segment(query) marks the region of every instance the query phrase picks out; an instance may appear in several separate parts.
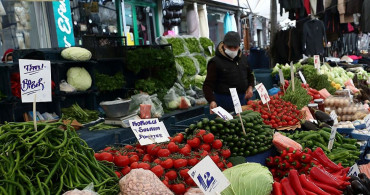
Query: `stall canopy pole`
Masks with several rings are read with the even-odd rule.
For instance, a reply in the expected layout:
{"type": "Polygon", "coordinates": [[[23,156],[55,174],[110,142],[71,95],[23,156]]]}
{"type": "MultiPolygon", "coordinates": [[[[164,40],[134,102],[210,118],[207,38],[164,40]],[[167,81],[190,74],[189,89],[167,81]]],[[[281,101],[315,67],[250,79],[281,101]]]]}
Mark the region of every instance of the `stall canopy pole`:
{"type": "MultiPolygon", "coordinates": [[[[270,52],[272,47],[273,48],[274,41],[277,29],[277,7],[276,0],[270,0],[270,22],[271,26],[270,33],[270,52]]],[[[275,64],[275,60],[270,56],[270,68],[273,68],[275,64]]]]}

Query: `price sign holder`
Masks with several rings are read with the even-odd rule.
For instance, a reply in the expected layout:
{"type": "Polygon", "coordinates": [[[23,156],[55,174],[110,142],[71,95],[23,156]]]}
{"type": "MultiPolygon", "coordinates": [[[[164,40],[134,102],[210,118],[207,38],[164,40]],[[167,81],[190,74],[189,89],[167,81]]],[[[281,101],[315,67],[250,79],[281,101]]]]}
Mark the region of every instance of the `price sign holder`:
{"type": "Polygon", "coordinates": [[[293,62],[290,63],[291,78],[292,91],[295,91],[294,78],[294,69],[293,62]]]}
{"type": "Polygon", "coordinates": [[[320,60],[320,56],[318,55],[314,55],[314,66],[318,71],[319,73],[320,69],[320,65],[321,63],[320,60]]]}
{"type": "Polygon", "coordinates": [[[193,180],[197,185],[203,192],[204,194],[209,195],[221,194],[222,191],[227,188],[230,184],[230,183],[220,170],[208,155],[205,158],[188,171],[188,173],[193,180]]]}
{"type": "Polygon", "coordinates": [[[285,81],[283,73],[281,69],[279,69],[278,72],[279,72],[279,76],[280,82],[283,87],[284,94],[286,92],[285,89],[285,81]]]}
{"type": "Polygon", "coordinates": [[[301,71],[299,71],[299,75],[301,79],[304,84],[308,84],[307,83],[304,76],[301,71]]]}
{"type": "Polygon", "coordinates": [[[330,112],[330,116],[334,121],[334,125],[338,123],[338,118],[337,120],[338,117],[335,111],[334,110],[330,112]]]}
{"type": "Polygon", "coordinates": [[[265,104],[267,103],[268,108],[271,113],[271,111],[269,105],[270,98],[266,89],[264,85],[262,84],[264,83],[261,83],[255,86],[255,89],[256,87],[258,93],[259,93],[262,103],[265,104]]]}
{"type": "Polygon", "coordinates": [[[328,145],[328,149],[331,151],[332,148],[334,143],[337,130],[337,127],[334,126],[334,128],[333,126],[331,132],[328,145]]]}
{"type": "Polygon", "coordinates": [[[233,119],[232,115],[226,111],[226,110],[219,106],[220,107],[217,107],[211,110],[223,119],[227,121],[233,119]]]}
{"type": "Polygon", "coordinates": [[[246,133],[243,123],[240,113],[242,112],[242,110],[238,94],[237,93],[236,88],[229,88],[232,98],[235,109],[236,114],[240,115],[239,116],[239,117],[242,127],[244,135],[246,135],[246,133]]]}

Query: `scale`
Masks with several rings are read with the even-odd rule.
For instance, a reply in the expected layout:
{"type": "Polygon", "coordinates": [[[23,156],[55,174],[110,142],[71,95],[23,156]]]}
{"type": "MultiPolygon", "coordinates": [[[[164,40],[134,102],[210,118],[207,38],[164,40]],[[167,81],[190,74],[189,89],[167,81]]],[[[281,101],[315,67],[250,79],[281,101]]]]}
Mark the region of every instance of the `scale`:
{"type": "Polygon", "coordinates": [[[130,127],[129,120],[137,120],[142,119],[136,114],[132,114],[127,116],[116,118],[106,118],[104,123],[110,125],[120,125],[125,128],[126,128],[130,127]]]}

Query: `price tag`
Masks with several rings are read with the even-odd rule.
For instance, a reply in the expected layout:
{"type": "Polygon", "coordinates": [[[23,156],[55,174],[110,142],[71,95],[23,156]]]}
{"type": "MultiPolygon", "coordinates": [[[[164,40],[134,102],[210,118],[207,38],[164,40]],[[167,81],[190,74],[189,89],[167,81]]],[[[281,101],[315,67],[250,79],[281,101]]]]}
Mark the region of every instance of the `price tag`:
{"type": "Polygon", "coordinates": [[[294,69],[293,62],[291,62],[290,65],[291,76],[291,80],[292,90],[294,91],[295,90],[294,79],[294,69]]]}
{"type": "Polygon", "coordinates": [[[133,120],[129,120],[130,126],[133,132],[140,143],[142,145],[149,145],[147,144],[166,142],[170,140],[168,139],[169,135],[163,123],[159,122],[157,118],[155,119],[147,119],[133,120]]]}
{"type": "Polygon", "coordinates": [[[347,176],[351,176],[351,175],[355,176],[359,176],[357,175],[360,174],[360,171],[358,166],[356,162],[350,169],[347,175],[347,176]]]}
{"type": "Polygon", "coordinates": [[[319,72],[320,70],[320,56],[318,55],[314,55],[314,66],[319,72]]]}
{"type": "Polygon", "coordinates": [[[51,72],[50,61],[36,60],[19,59],[20,80],[21,88],[21,92],[22,102],[25,103],[34,102],[36,94],[36,102],[52,102],[51,76],[51,72]]]}
{"type": "Polygon", "coordinates": [[[329,139],[328,148],[330,151],[332,148],[334,143],[335,137],[337,131],[337,127],[332,127],[331,134],[329,139]]]}
{"type": "Polygon", "coordinates": [[[235,109],[235,113],[238,114],[241,112],[242,112],[242,110],[238,94],[236,90],[236,88],[229,88],[232,98],[235,109]]]}
{"type": "Polygon", "coordinates": [[[264,83],[261,83],[255,86],[255,87],[257,90],[259,94],[263,104],[265,104],[270,101],[270,99],[267,91],[264,85],[262,84],[264,83]]]}
{"type": "Polygon", "coordinates": [[[301,79],[304,84],[308,84],[307,83],[304,76],[301,71],[299,71],[299,75],[301,79]]]}
{"type": "Polygon", "coordinates": [[[337,117],[338,119],[338,117],[335,111],[334,110],[330,112],[330,116],[334,121],[334,125],[338,123],[337,117]]]}
{"type": "Polygon", "coordinates": [[[213,46],[208,46],[208,49],[211,55],[212,55],[213,51],[213,46]]]}
{"type": "Polygon", "coordinates": [[[213,109],[212,110],[212,111],[222,118],[227,121],[233,119],[233,116],[224,109],[221,107],[217,107],[213,109]]]}
{"type": "Polygon", "coordinates": [[[221,194],[222,191],[230,185],[230,183],[220,170],[208,155],[205,158],[188,171],[188,173],[190,176],[198,186],[203,192],[204,194],[208,195],[212,195],[221,194]]]}
{"type": "Polygon", "coordinates": [[[278,70],[279,74],[280,83],[284,86],[285,85],[285,81],[283,73],[281,69],[278,70]]]}
{"type": "Polygon", "coordinates": [[[366,123],[366,127],[369,131],[370,129],[370,114],[368,114],[364,119],[365,125],[366,123]]]}

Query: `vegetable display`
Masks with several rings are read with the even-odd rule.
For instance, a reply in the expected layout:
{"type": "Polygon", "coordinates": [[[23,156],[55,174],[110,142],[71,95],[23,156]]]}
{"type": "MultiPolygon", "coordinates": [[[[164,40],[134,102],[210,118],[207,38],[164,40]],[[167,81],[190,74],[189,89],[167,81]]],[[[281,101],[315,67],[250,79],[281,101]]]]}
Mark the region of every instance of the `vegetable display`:
{"type": "Polygon", "coordinates": [[[111,76],[104,74],[98,73],[100,72],[95,72],[95,82],[98,89],[98,90],[103,91],[113,91],[118,89],[122,89],[125,82],[123,74],[121,72],[117,72],[115,75],[111,76]]]}
{"type": "Polygon", "coordinates": [[[220,118],[212,120],[205,118],[198,122],[190,125],[185,131],[187,135],[191,137],[194,131],[198,129],[205,129],[211,131],[218,138],[222,141],[225,146],[229,147],[232,153],[232,156],[249,156],[268,150],[272,145],[272,140],[273,130],[270,126],[262,124],[262,119],[259,113],[249,110],[241,113],[241,116],[246,133],[245,135],[242,129],[242,125],[238,117],[229,121],[226,121],[220,118]]]}
{"type": "Polygon", "coordinates": [[[91,122],[96,120],[99,118],[99,114],[98,111],[93,110],[83,109],[76,103],[71,106],[72,107],[66,108],[62,108],[63,118],[64,119],[75,119],[79,122],[83,124],[91,122]]]}
{"type": "Polygon", "coordinates": [[[184,40],[186,44],[186,46],[189,50],[190,53],[201,53],[201,48],[200,43],[198,39],[194,37],[185,37],[184,40]]]}
{"type": "Polygon", "coordinates": [[[183,39],[182,38],[178,38],[172,37],[174,38],[167,38],[166,41],[170,44],[172,44],[173,52],[175,56],[177,56],[181,54],[185,53],[186,49],[185,51],[185,43],[183,39]]]}
{"type": "Polygon", "coordinates": [[[305,106],[312,100],[312,96],[308,95],[307,91],[303,87],[304,84],[299,81],[299,79],[295,79],[295,85],[294,83],[295,89],[293,92],[292,85],[289,85],[285,93],[281,98],[283,100],[287,102],[290,102],[297,106],[297,109],[301,109],[305,106]]]}
{"type": "Polygon", "coordinates": [[[326,88],[329,93],[332,94],[337,90],[332,86],[330,81],[329,80],[327,75],[323,74],[319,74],[314,66],[308,65],[304,65],[302,68],[302,72],[307,82],[313,89],[320,90],[326,88]]]}
{"type": "Polygon", "coordinates": [[[81,67],[71,67],[67,72],[67,82],[75,88],[80,91],[85,91],[91,87],[92,83],[92,79],[89,73],[85,68],[81,67]]]}
{"type": "Polygon", "coordinates": [[[189,57],[177,57],[175,60],[178,64],[179,65],[183,68],[184,73],[183,74],[187,76],[193,76],[197,74],[197,70],[195,66],[194,61],[189,57]]]}
{"type": "Polygon", "coordinates": [[[288,137],[300,143],[303,147],[307,147],[313,149],[320,147],[326,153],[329,158],[336,163],[340,163],[344,166],[352,166],[359,158],[360,153],[358,144],[356,144],[356,139],[346,138],[341,135],[342,134],[336,133],[333,149],[331,151],[327,148],[330,136],[331,130],[330,128],[325,127],[317,131],[297,131],[292,134],[287,134],[288,137]]]}
{"type": "Polygon", "coordinates": [[[73,128],[60,122],[52,123],[37,123],[37,132],[34,128],[33,122],[25,122],[23,123],[8,123],[0,127],[1,136],[0,137],[1,150],[0,167],[0,188],[1,194],[18,194],[22,195],[29,194],[62,194],[63,192],[77,188],[82,189],[92,182],[94,183],[95,191],[100,194],[118,194],[118,179],[112,169],[104,164],[95,160],[93,150],[87,146],[86,142],[80,138],[73,128]],[[65,126],[66,130],[60,129],[65,126]]]}
{"type": "Polygon", "coordinates": [[[207,56],[214,56],[215,54],[214,47],[214,43],[208,38],[204,37],[200,37],[199,39],[200,43],[203,48],[204,52],[207,56]],[[211,49],[208,48],[211,47],[211,49]]]}
{"type": "Polygon", "coordinates": [[[180,133],[171,138],[169,142],[154,144],[143,146],[139,144],[129,145],[119,148],[108,147],[99,153],[95,153],[96,160],[113,162],[117,168],[116,173],[120,178],[128,174],[131,170],[140,168],[151,171],[170,189],[176,194],[184,194],[190,186],[197,186],[187,172],[201,160],[208,155],[209,155],[215,164],[222,170],[232,167],[232,163],[227,160],[231,154],[230,150],[222,146],[224,146],[221,140],[215,138],[213,134],[203,130],[197,130],[192,135],[185,139],[184,135],[180,133]]]}
{"type": "Polygon", "coordinates": [[[270,171],[265,167],[257,163],[244,163],[225,170],[223,173],[225,177],[229,180],[230,184],[225,190],[220,193],[223,195],[249,194],[258,195],[269,195],[272,190],[273,178],[270,171]]]}
{"type": "Polygon", "coordinates": [[[193,57],[198,61],[200,69],[199,74],[202,75],[206,75],[207,71],[207,61],[205,57],[201,55],[194,55],[193,57]]]}

